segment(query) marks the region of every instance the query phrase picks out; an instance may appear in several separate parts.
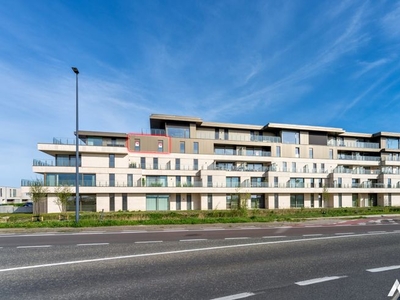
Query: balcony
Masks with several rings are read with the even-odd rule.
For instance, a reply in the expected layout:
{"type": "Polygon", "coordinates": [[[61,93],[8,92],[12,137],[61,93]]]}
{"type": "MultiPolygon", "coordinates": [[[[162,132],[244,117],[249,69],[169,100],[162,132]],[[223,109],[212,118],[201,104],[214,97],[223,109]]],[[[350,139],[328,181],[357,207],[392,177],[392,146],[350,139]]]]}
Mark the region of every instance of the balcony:
{"type": "Polygon", "coordinates": [[[358,142],[340,141],[335,141],[333,140],[328,142],[328,146],[342,147],[355,148],[362,148],[375,149],[379,149],[380,147],[379,143],[362,142],[358,142]]]}
{"type": "Polygon", "coordinates": [[[52,167],[75,167],[76,165],[75,160],[61,160],[57,161],[51,160],[44,160],[34,159],[33,162],[33,166],[52,167]]]}
{"type": "Polygon", "coordinates": [[[370,156],[354,155],[338,154],[338,159],[341,160],[349,160],[366,161],[380,161],[381,159],[381,157],[379,156],[370,156]]]}
{"type": "MultiPolygon", "coordinates": [[[[93,143],[93,144],[79,140],[78,143],[79,145],[84,146],[93,146],[112,147],[126,147],[126,146],[125,142],[120,141],[116,142],[104,141],[97,143],[93,143]]],[[[53,138],[53,144],[64,145],[76,145],[76,139],[62,138],[53,138]]]]}

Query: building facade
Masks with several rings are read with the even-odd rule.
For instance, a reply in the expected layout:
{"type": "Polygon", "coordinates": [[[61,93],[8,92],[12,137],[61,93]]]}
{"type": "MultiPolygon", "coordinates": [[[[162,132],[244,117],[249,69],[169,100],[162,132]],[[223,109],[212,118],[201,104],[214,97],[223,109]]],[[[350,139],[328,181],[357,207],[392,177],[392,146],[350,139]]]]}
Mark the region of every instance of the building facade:
{"type": "Polygon", "coordinates": [[[30,201],[29,189],[12,187],[0,186],[0,203],[1,205],[25,203],[30,201]]]}
{"type": "MultiPolygon", "coordinates": [[[[249,208],[275,209],[305,207],[400,206],[400,133],[379,132],[374,134],[352,133],[338,128],[270,123],[264,126],[225,123],[205,122],[201,118],[152,114],[150,118],[150,134],[80,131],[79,163],[80,201],[81,210],[99,211],[140,210],[193,210],[230,209],[236,207],[239,200],[244,198],[249,208]]],[[[51,156],[51,160],[33,160],[33,171],[44,176],[44,183],[49,190],[46,206],[47,212],[59,212],[54,193],[56,186],[69,185],[74,193],[76,160],[75,139],[67,140],[54,138],[52,143],[38,143],[38,150],[51,156]]],[[[23,181],[22,185],[28,188],[29,183],[23,181]]],[[[71,200],[70,210],[74,210],[74,204],[71,200]]]]}

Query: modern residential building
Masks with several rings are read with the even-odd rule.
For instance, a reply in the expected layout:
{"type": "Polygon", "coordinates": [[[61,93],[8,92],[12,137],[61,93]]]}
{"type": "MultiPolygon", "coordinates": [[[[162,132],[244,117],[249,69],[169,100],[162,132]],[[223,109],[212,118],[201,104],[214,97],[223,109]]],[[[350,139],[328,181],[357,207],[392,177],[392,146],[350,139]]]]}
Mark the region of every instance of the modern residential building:
{"type": "Polygon", "coordinates": [[[30,201],[29,189],[12,187],[0,186],[0,205],[24,203],[30,201]]]}
{"type": "MultiPolygon", "coordinates": [[[[81,209],[96,211],[143,210],[192,210],[229,209],[237,205],[239,197],[245,195],[248,207],[274,209],[308,207],[400,206],[400,133],[379,132],[370,134],[347,132],[340,128],[270,123],[266,125],[249,125],[226,123],[205,122],[201,118],[153,114],[150,118],[150,130],[149,134],[80,131],[79,164],[81,209]]],[[[70,185],[73,192],[75,184],[75,139],[69,140],[54,138],[52,143],[38,143],[38,150],[51,156],[52,160],[33,160],[33,171],[44,176],[44,183],[50,189],[45,210],[49,212],[58,212],[53,193],[56,186],[70,185]]],[[[29,186],[28,182],[23,181],[22,186],[29,186]]],[[[73,200],[69,210],[74,210],[73,200]]]]}

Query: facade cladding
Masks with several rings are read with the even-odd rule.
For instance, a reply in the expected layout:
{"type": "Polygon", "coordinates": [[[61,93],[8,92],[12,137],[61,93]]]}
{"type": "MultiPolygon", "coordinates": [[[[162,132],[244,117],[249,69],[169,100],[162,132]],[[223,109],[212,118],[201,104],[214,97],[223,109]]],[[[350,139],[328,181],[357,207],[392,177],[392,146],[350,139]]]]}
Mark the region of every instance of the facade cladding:
{"type": "MultiPolygon", "coordinates": [[[[400,133],[379,132],[374,134],[350,133],[338,128],[270,123],[264,126],[207,122],[199,118],[167,115],[150,115],[150,134],[80,131],[79,172],[81,210],[96,211],[143,210],[189,210],[230,209],[235,207],[242,195],[246,195],[248,208],[282,209],[304,207],[335,207],[400,206],[400,133]]],[[[74,193],[75,183],[75,149],[74,140],[66,141],[53,138],[53,143],[37,145],[40,151],[52,156],[53,160],[34,160],[33,171],[44,176],[44,182],[49,190],[46,205],[47,212],[58,212],[54,193],[56,186],[69,185],[74,193]]],[[[69,210],[75,210],[72,198],[69,210]]]]}

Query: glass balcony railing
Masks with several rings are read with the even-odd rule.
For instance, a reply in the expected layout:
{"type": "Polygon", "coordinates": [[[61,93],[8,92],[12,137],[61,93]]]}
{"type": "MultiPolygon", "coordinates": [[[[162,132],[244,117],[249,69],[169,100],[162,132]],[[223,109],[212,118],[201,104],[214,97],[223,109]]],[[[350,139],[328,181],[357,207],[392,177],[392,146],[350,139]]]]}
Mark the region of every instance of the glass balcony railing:
{"type": "Polygon", "coordinates": [[[344,147],[353,148],[364,148],[375,149],[379,149],[380,147],[379,143],[363,142],[359,142],[341,141],[329,141],[328,144],[328,146],[344,147]]]}
{"type": "Polygon", "coordinates": [[[337,158],[341,160],[349,160],[366,161],[380,161],[381,159],[381,157],[379,156],[368,156],[354,155],[338,154],[338,156],[337,158]]]}

